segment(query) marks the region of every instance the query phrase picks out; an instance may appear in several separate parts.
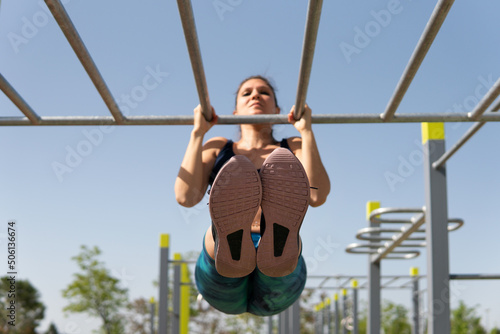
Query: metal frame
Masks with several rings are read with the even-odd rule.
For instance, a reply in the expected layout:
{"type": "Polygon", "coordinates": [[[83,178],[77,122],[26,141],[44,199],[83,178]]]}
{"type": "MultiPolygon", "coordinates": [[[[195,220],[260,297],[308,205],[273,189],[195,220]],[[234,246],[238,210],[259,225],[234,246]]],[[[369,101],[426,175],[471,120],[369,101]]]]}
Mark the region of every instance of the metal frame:
{"type": "MultiPolygon", "coordinates": [[[[487,122],[500,122],[500,115],[493,113],[500,109],[500,102],[496,103],[490,112],[485,112],[500,94],[500,78],[471,113],[431,113],[395,114],[411,83],[445,20],[454,0],[439,0],[394,91],[383,114],[338,114],[312,115],[312,122],[320,124],[339,123],[403,123],[426,122],[477,122],[450,151],[445,152],[444,141],[433,141],[433,150],[429,148],[429,142],[424,147],[425,165],[427,238],[428,260],[429,311],[433,314],[434,308],[433,302],[445,295],[449,288],[447,227],[447,204],[445,162],[487,122]]],[[[124,116],[117,104],[60,0],[44,0],[110,112],[112,116],[39,116],[0,73],[0,88],[6,95],[23,113],[25,117],[0,117],[0,126],[64,126],[115,125],[193,125],[193,116],[124,116]]],[[[307,94],[322,5],[322,0],[309,0],[309,3],[298,83],[294,119],[301,118],[307,94]]],[[[190,0],[178,0],[178,5],[202,110],[206,119],[211,121],[212,113],[191,4],[190,0]]],[[[372,240],[369,245],[358,245],[352,249],[367,247],[368,251],[356,251],[360,253],[373,253],[377,248],[380,252],[370,258],[370,274],[380,277],[380,262],[398,247],[404,247],[403,241],[412,233],[417,232],[424,215],[420,215],[410,221],[411,225],[410,229],[403,231],[397,239],[386,245],[378,244],[372,240]]],[[[263,123],[288,124],[287,115],[262,115],[260,116],[218,116],[218,124],[250,124],[263,123]]],[[[441,300],[446,304],[444,311],[436,312],[437,319],[430,319],[429,334],[448,332],[449,302],[441,300]]],[[[371,232],[375,234],[385,232],[374,221],[371,232]]],[[[417,256],[419,251],[405,251],[400,253],[407,257],[417,256]]],[[[380,289],[380,283],[370,283],[371,290],[380,289]]],[[[160,267],[161,276],[166,274],[167,268],[160,267]]],[[[160,302],[160,309],[166,306],[160,302]]]]}
{"type": "MultiPolygon", "coordinates": [[[[119,109],[99,71],[62,4],[59,0],[45,0],[54,17],[108,108],[112,116],[38,116],[0,73],[0,88],[6,95],[21,111],[26,117],[0,117],[0,126],[26,126],[30,125],[57,126],[126,125],[193,125],[193,116],[125,116],[119,109]]],[[[484,113],[488,105],[492,103],[500,91],[499,81],[472,113],[433,113],[395,114],[398,107],[435,38],[451,7],[453,0],[441,0],[437,4],[394,92],[384,114],[335,114],[313,115],[312,122],[321,124],[340,123],[389,123],[440,122],[500,122],[500,115],[484,113]]],[[[212,113],[191,2],[187,0],[178,0],[178,7],[202,110],[206,119],[211,121],[212,113]]],[[[311,71],[323,0],[309,0],[298,83],[294,116],[297,120],[303,112],[311,71]]],[[[252,124],[263,123],[288,124],[287,115],[227,116],[220,115],[217,124],[252,124]]],[[[491,109],[496,112],[500,107],[500,102],[491,109]]]]}

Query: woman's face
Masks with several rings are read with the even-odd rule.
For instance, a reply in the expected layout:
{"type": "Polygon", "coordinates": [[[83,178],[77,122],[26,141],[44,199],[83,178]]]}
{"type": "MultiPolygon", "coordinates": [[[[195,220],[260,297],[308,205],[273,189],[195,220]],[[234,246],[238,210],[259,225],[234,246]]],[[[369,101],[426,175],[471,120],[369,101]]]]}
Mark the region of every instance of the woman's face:
{"type": "Polygon", "coordinates": [[[274,94],[271,88],[261,79],[251,79],[243,83],[243,84],[238,92],[237,97],[236,109],[232,114],[239,115],[273,114],[279,114],[279,107],[276,106],[274,94]]]}

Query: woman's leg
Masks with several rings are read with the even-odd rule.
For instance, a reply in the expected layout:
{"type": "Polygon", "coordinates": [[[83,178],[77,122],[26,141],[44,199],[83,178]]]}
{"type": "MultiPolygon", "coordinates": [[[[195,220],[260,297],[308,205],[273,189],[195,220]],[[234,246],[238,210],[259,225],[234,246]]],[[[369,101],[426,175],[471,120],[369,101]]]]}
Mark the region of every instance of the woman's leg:
{"type": "Polygon", "coordinates": [[[198,259],[195,270],[195,280],[198,290],[207,302],[219,311],[229,314],[239,314],[247,312],[249,279],[248,276],[239,278],[232,278],[221,276],[217,271],[215,267],[215,261],[213,258],[213,241],[211,227],[205,236],[203,244],[203,249],[198,259]],[[210,244],[212,253],[210,256],[210,244]]]}
{"type": "Polygon", "coordinates": [[[302,256],[300,256],[295,270],[289,275],[281,277],[271,277],[265,275],[257,269],[252,274],[250,277],[251,292],[248,301],[248,312],[260,316],[267,316],[276,314],[282,312],[290,306],[300,297],[305,285],[307,274],[306,264],[302,256]]]}

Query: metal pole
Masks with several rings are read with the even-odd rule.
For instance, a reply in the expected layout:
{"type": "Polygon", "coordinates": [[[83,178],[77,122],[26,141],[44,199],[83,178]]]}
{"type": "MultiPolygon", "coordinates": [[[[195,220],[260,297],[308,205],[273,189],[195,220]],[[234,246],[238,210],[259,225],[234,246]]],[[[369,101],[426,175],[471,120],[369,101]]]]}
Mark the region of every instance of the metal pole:
{"type": "Polygon", "coordinates": [[[334,319],[335,325],[335,334],[340,334],[340,316],[338,299],[338,295],[336,292],[334,295],[335,313],[335,321],[334,319]]]}
{"type": "Polygon", "coordinates": [[[317,36],[323,1],[321,0],[309,0],[307,17],[303,43],[302,53],[300,67],[294,115],[293,114],[295,120],[299,120],[302,116],[304,109],[312,66],[317,36]]]}
{"type": "Polygon", "coordinates": [[[495,100],[500,94],[500,77],[491,88],[485,95],[478,104],[473,111],[469,113],[469,118],[470,116],[471,120],[477,121],[478,119],[495,100]]]}
{"type": "Polygon", "coordinates": [[[174,253],[174,262],[173,299],[173,307],[172,330],[172,334],[179,334],[180,332],[181,301],[181,264],[180,262],[181,258],[181,254],[177,253],[174,253]]]}
{"type": "Polygon", "coordinates": [[[324,334],[324,327],[325,323],[324,308],[325,306],[323,301],[319,303],[318,308],[317,315],[318,313],[318,333],[320,334],[324,334]]]}
{"type": "Polygon", "coordinates": [[[445,146],[444,123],[422,123],[422,138],[424,149],[424,176],[426,207],[426,213],[427,273],[428,307],[428,334],[450,333],[450,309],[449,264],[448,225],[446,171],[445,165],[437,171],[431,164],[445,152],[445,146]]]}
{"type": "Polygon", "coordinates": [[[413,266],[410,270],[410,274],[413,278],[412,299],[413,309],[413,313],[412,317],[413,319],[412,334],[420,334],[420,325],[419,321],[420,321],[419,317],[420,311],[419,301],[420,297],[419,291],[419,287],[418,268],[414,267],[413,266]]]}
{"type": "Polygon", "coordinates": [[[158,315],[159,319],[158,330],[158,334],[167,334],[168,328],[168,310],[169,288],[169,234],[160,234],[160,264],[159,287],[159,308],[158,315]]]}
{"type": "Polygon", "coordinates": [[[0,88],[4,93],[18,108],[29,120],[31,124],[36,125],[40,124],[40,116],[35,113],[32,109],[25,101],[9,83],[1,73],[0,75],[0,88]]]}
{"type": "Polygon", "coordinates": [[[268,334],[273,334],[273,316],[269,316],[268,319],[268,334]]]}
{"type": "Polygon", "coordinates": [[[342,289],[342,294],[343,298],[342,303],[343,301],[343,317],[344,323],[342,327],[343,327],[343,334],[348,334],[348,328],[347,330],[348,322],[348,316],[347,297],[347,291],[346,289],[342,289]]]}
{"type": "Polygon", "coordinates": [[[191,287],[190,281],[187,264],[186,262],[182,262],[180,266],[181,271],[180,294],[180,334],[187,334],[189,330],[189,325],[190,307],[189,303],[190,291],[190,285],[191,287]]]}
{"type": "Polygon", "coordinates": [[[59,0],[45,0],[46,3],[51,12],[74,51],[102,98],[111,113],[117,124],[122,124],[126,122],[125,118],[118,107],[110,91],[90,55],[82,40],[62,4],[59,0]]]}
{"type": "Polygon", "coordinates": [[[151,297],[150,302],[150,332],[151,334],[155,334],[155,327],[154,325],[155,319],[156,303],[154,297],[151,297]]]}
{"type": "MultiPolygon", "coordinates": [[[[379,334],[381,325],[381,313],[380,309],[381,301],[380,290],[381,262],[372,262],[369,256],[368,285],[369,304],[368,315],[367,334],[379,334]]],[[[366,212],[370,227],[380,227],[380,224],[375,221],[370,220],[370,215],[373,210],[380,208],[380,202],[369,201],[367,204],[366,212]]],[[[378,236],[380,234],[374,234],[374,236],[378,236]]]]}
{"type": "Polygon", "coordinates": [[[408,63],[392,97],[387,106],[385,111],[381,116],[381,120],[386,121],[391,120],[417,72],[421,64],[432,44],[444,21],[454,1],[455,0],[440,0],[436,5],[432,14],[408,63]]]}
{"type": "Polygon", "coordinates": [[[356,280],[352,280],[352,296],[353,324],[353,329],[352,333],[354,334],[358,334],[359,333],[358,320],[358,281],[356,280]]]}
{"type": "Polygon", "coordinates": [[[300,299],[298,299],[292,305],[290,309],[291,317],[290,322],[291,320],[291,329],[288,333],[296,334],[300,334],[300,299]]]}
{"type": "MultiPolygon", "coordinates": [[[[80,126],[105,125],[193,125],[193,116],[152,116],[129,116],[124,124],[117,124],[111,116],[41,116],[38,126],[80,126]]],[[[443,113],[417,113],[415,114],[402,114],[394,116],[389,122],[394,123],[447,122],[470,122],[467,113],[457,113],[453,114],[443,113]]],[[[319,124],[341,124],[348,123],[355,124],[378,123],[383,123],[379,114],[318,114],[312,116],[312,123],[319,124]]],[[[287,115],[251,115],[247,116],[223,115],[218,116],[217,124],[225,125],[244,124],[260,124],[264,123],[281,124],[289,124],[287,115]]],[[[0,117],[0,126],[34,126],[27,117],[8,116],[6,117],[0,117]]],[[[492,113],[488,113],[481,116],[480,121],[491,122],[500,122],[500,114],[492,113]]]]}
{"type": "Polygon", "coordinates": [[[326,332],[327,334],[331,334],[331,302],[330,298],[326,298],[325,301],[325,303],[324,314],[327,331],[326,332]]]}
{"type": "Polygon", "coordinates": [[[213,116],[205,75],[200,49],[191,2],[190,0],[178,0],[177,2],[185,37],[193,72],[201,107],[204,116],[207,121],[211,121],[213,116]]]}

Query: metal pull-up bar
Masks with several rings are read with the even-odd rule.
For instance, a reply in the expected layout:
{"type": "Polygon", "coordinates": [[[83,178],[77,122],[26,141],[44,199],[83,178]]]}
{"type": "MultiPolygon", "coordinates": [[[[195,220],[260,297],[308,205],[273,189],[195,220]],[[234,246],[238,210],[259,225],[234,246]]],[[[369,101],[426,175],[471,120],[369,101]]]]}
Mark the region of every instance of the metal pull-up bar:
{"type": "Polygon", "coordinates": [[[298,81],[297,92],[294,114],[294,119],[299,120],[302,116],[304,109],[312,66],[317,36],[323,1],[321,0],[310,0],[309,3],[303,44],[300,68],[298,81]]]}
{"type": "Polygon", "coordinates": [[[0,88],[5,94],[20,110],[29,120],[32,125],[39,125],[41,120],[40,116],[35,113],[32,109],[25,101],[9,83],[1,73],[0,75],[0,88]]]}
{"type": "Polygon", "coordinates": [[[213,116],[212,112],[204,70],[201,55],[196,29],[191,1],[189,0],[178,0],[177,2],[187,46],[191,62],[193,72],[201,106],[204,117],[207,121],[211,121],[213,116]]]}
{"type": "Polygon", "coordinates": [[[125,118],[118,107],[105,82],[83,42],[62,4],[59,0],[44,0],[78,58],[88,74],[105,103],[117,124],[121,124],[125,123],[125,118]]]}
{"type": "Polygon", "coordinates": [[[396,88],[396,89],[387,106],[385,112],[380,116],[384,122],[391,120],[396,112],[396,111],[419,68],[442,25],[454,1],[455,0],[441,0],[436,5],[433,12],[419,41],[396,88]]]}

